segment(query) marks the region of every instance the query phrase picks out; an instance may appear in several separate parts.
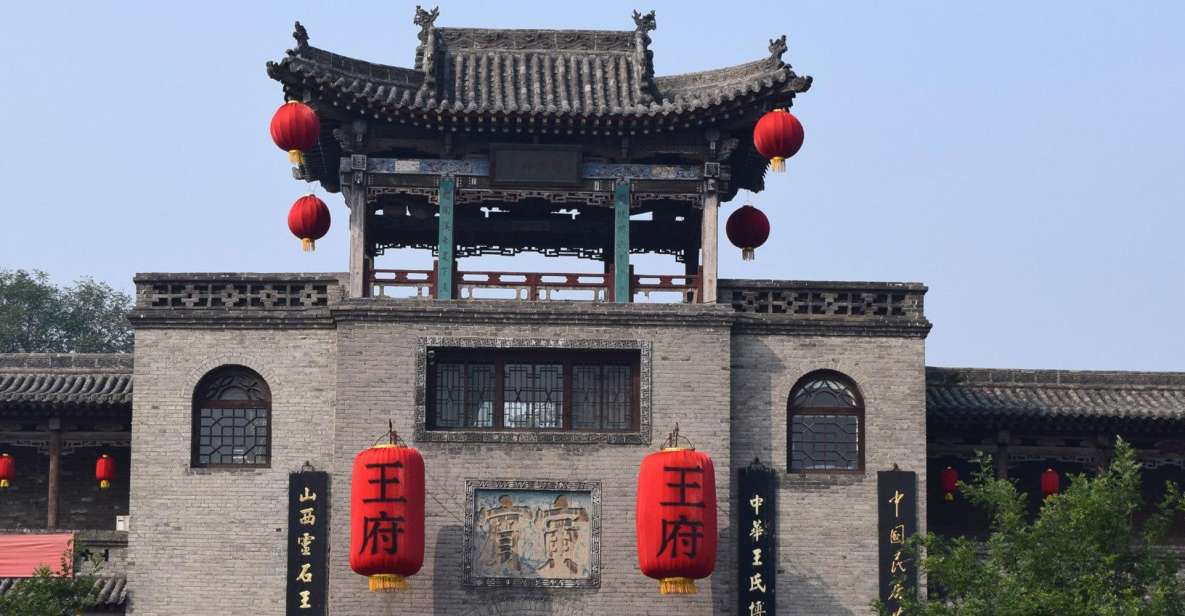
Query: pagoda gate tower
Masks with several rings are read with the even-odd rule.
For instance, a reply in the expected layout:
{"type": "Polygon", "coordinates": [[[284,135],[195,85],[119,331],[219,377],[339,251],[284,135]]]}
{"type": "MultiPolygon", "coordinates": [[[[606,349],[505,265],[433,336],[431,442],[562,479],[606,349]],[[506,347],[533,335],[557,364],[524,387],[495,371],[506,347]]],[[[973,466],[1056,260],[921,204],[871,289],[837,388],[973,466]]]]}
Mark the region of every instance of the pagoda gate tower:
{"type": "Polygon", "coordinates": [[[419,44],[410,68],[354,60],[310,45],[307,31],[297,22],[294,34],[297,44],[280,62],[268,64],[268,74],[283,85],[285,98],[308,104],[320,119],[320,139],[293,174],[344,195],[350,210],[349,296],[362,297],[401,292],[439,299],[488,298],[491,289],[511,290],[517,299],[582,299],[626,303],[643,294],[672,293],[688,303],[714,303],[717,295],[718,208],[742,189],[761,191],[768,161],[753,148],[754,123],[768,110],[787,107],[812,84],[784,62],[785,36],[770,41],[766,57],[734,67],[670,76],[654,76],[650,34],[656,27],[655,14],[634,13],[634,31],[443,28],[435,25],[439,10],[416,9],[419,44]],[[594,272],[553,274],[457,271],[457,258],[484,255],[513,255],[525,251],[598,260],[601,264],[594,272]],[[432,270],[378,269],[374,259],[390,248],[428,248],[435,258],[432,270]],[[684,272],[635,273],[629,255],[641,253],[671,254],[684,265],[684,272]]]}

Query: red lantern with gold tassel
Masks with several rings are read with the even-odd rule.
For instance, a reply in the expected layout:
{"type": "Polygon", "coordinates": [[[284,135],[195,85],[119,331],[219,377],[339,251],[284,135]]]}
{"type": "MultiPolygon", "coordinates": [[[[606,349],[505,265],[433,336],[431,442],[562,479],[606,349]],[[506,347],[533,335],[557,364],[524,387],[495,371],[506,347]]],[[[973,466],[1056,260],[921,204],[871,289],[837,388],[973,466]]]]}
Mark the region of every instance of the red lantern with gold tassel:
{"type": "Polygon", "coordinates": [[[114,480],[116,475],[116,469],[115,460],[105,453],[98,458],[96,463],[95,474],[96,480],[98,480],[100,489],[108,489],[112,480],[114,480]]]}
{"type": "Polygon", "coordinates": [[[731,214],[726,223],[726,234],[731,242],[737,247],[742,249],[742,259],[748,261],[755,260],[755,249],[764,244],[768,238],[770,231],[770,224],[765,214],[755,207],[746,204],[731,214]]]}
{"type": "Polygon", "coordinates": [[[1040,486],[1043,498],[1048,498],[1056,494],[1060,491],[1060,474],[1051,468],[1047,468],[1042,474],[1040,478],[1040,486]]]}
{"type": "Polygon", "coordinates": [[[678,446],[678,426],[663,449],[644,457],[640,468],[636,498],[636,529],[639,564],[643,575],[660,580],[661,594],[684,594],[697,592],[694,580],[705,578],[713,572],[716,559],[717,535],[716,499],[714,469],[711,457],[688,446],[678,446]]]}
{"type": "Polygon", "coordinates": [[[423,458],[416,449],[396,443],[397,438],[392,431],[390,443],[377,445],[359,453],[354,460],[351,483],[350,534],[349,564],[354,572],[369,577],[369,589],[373,592],[389,592],[407,589],[406,578],[420,571],[424,557],[425,472],[423,458]]]}
{"type": "Polygon", "coordinates": [[[8,488],[15,473],[15,459],[5,452],[0,455],[0,488],[8,488]]]}
{"type": "Polygon", "coordinates": [[[954,495],[957,490],[958,478],[958,472],[949,465],[940,473],[940,480],[941,488],[944,493],[944,499],[948,502],[954,501],[955,497],[954,495]]]}
{"type": "Polygon", "coordinates": [[[314,195],[308,194],[297,199],[292,206],[288,215],[288,225],[291,232],[302,241],[302,250],[307,251],[315,250],[315,241],[321,238],[328,232],[331,222],[330,212],[325,203],[314,195]]]}
{"type": "Polygon", "coordinates": [[[796,154],[802,146],[804,139],[804,131],[803,127],[796,117],[784,109],[776,109],[765,114],[755,125],[753,138],[755,147],[760,154],[771,161],[771,169],[776,172],[784,172],[784,160],[796,154]]]}
{"type": "Polygon", "coordinates": [[[273,140],[278,147],[288,152],[290,163],[298,165],[304,165],[303,152],[314,148],[319,140],[320,123],[316,114],[309,106],[297,101],[288,101],[277,109],[270,123],[270,133],[273,140]]]}

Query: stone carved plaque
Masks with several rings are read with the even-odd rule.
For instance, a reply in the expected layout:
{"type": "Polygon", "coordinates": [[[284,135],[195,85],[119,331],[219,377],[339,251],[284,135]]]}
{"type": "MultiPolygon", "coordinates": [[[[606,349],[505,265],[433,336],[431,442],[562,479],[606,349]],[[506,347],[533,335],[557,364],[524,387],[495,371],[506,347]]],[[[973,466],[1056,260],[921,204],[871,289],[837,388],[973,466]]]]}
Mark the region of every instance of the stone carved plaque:
{"type": "Polygon", "coordinates": [[[465,541],[465,570],[467,583],[480,586],[599,587],[600,581],[600,482],[468,480],[466,484],[467,499],[465,541]]]}

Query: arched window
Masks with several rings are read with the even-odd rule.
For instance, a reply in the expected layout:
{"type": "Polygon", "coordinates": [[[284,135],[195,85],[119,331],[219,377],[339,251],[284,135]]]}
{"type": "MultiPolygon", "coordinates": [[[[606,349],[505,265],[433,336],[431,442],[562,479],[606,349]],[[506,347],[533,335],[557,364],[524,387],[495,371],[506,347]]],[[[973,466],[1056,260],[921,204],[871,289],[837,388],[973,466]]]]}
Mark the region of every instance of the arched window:
{"type": "Polygon", "coordinates": [[[864,467],[864,403],[858,389],[851,379],[835,371],[817,371],[804,376],[791,391],[788,407],[788,466],[790,471],[861,471],[864,467]]]}
{"type": "Polygon", "coordinates": [[[270,465],[270,429],[271,400],[270,389],[262,377],[248,368],[233,365],[220,367],[206,374],[196,386],[193,397],[192,451],[191,465],[195,467],[265,467],[270,465]]]}

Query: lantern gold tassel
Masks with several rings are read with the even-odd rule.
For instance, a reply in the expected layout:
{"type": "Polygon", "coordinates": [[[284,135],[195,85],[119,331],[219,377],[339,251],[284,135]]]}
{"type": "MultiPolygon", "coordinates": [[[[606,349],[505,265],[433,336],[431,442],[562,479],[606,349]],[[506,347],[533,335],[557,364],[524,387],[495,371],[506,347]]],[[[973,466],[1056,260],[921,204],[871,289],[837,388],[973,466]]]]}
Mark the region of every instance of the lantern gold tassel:
{"type": "Polygon", "coordinates": [[[753,261],[755,258],[755,248],[742,248],[742,259],[745,261],[753,261]]]}
{"type": "Polygon", "coordinates": [[[408,589],[409,585],[404,576],[395,574],[376,574],[368,576],[369,590],[372,592],[394,592],[408,589]]]}
{"type": "Polygon", "coordinates": [[[951,492],[947,492],[944,497],[947,502],[953,502],[954,500],[954,494],[951,492]]]}
{"type": "Polygon", "coordinates": [[[773,157],[771,160],[771,170],[775,172],[785,172],[785,159],[782,157],[773,157]]]}
{"type": "Polygon", "coordinates": [[[101,480],[100,483],[100,489],[108,489],[110,486],[110,482],[107,480],[101,480]]]}
{"type": "Polygon", "coordinates": [[[302,250],[306,252],[315,251],[315,240],[308,238],[302,238],[302,250]]]}
{"type": "Polygon", "coordinates": [[[0,479],[0,488],[8,488],[9,486],[9,480],[5,479],[0,479]]]}
{"type": "Polygon", "coordinates": [[[293,149],[295,150],[289,150],[288,153],[290,163],[296,165],[300,166],[304,166],[304,162],[303,153],[299,150],[293,149]]]}
{"type": "Polygon", "coordinates": [[[670,578],[664,578],[660,580],[660,594],[694,594],[698,592],[693,579],[685,577],[672,577],[670,578]]]}

